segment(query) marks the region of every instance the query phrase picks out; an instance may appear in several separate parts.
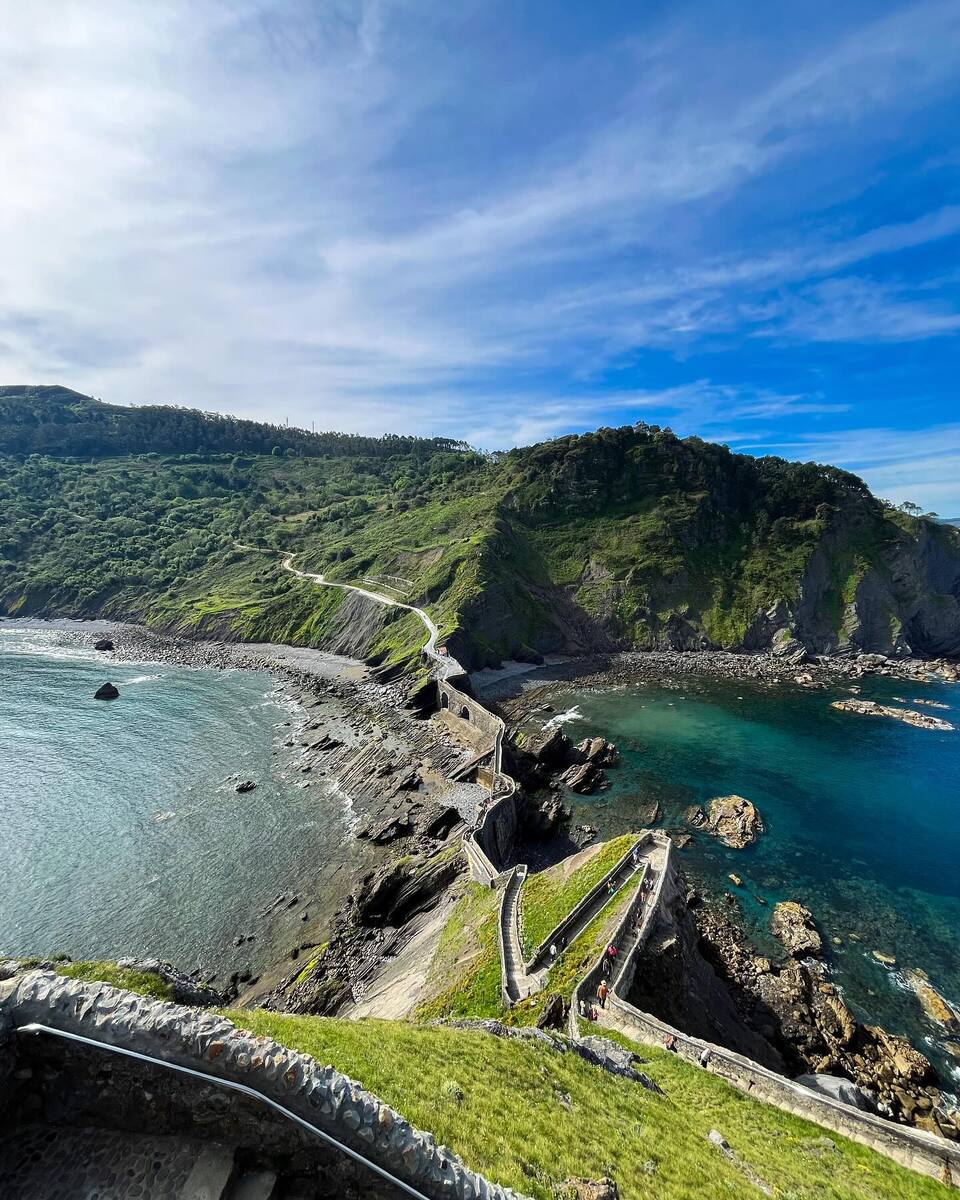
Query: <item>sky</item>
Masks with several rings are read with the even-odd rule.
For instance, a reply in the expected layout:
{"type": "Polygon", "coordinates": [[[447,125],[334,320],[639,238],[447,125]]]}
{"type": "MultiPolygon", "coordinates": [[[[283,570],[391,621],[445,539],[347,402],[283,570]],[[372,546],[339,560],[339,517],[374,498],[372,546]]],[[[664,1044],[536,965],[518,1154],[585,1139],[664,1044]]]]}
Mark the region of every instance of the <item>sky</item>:
{"type": "Polygon", "coordinates": [[[486,450],[526,444],[564,433],[643,420],[754,453],[831,462],[860,473],[881,496],[960,516],[960,0],[921,4],[648,0],[642,3],[507,0],[228,0],[17,0],[0,21],[0,383],[59,383],[116,403],[173,403],[315,428],[454,435],[486,450]]]}

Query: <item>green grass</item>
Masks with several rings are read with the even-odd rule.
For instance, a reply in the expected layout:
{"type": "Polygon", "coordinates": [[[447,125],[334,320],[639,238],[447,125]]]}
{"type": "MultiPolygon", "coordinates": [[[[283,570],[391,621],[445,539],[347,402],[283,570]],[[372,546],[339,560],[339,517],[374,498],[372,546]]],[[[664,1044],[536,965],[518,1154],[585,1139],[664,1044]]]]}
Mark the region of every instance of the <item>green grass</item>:
{"type": "Polygon", "coordinates": [[[470,882],[448,918],[429,969],[426,988],[433,995],[418,1006],[415,1016],[421,1021],[443,1018],[500,1016],[502,1011],[498,927],[500,891],[470,882]]]}
{"type": "Polygon", "coordinates": [[[536,1200],[554,1200],[556,1186],[571,1175],[596,1179],[608,1173],[618,1182],[622,1200],[689,1200],[720,1197],[754,1199],[761,1194],[742,1166],[725,1159],[706,1139],[712,1129],[722,1132],[742,1162],[785,1200],[929,1200],[950,1194],[941,1184],[907,1171],[869,1150],[830,1134],[834,1149],[822,1141],[824,1130],[744,1096],[721,1080],[659,1050],[643,1048],[644,1068],[667,1094],[659,1097],[630,1081],[608,1075],[572,1055],[474,1032],[370,1020],[354,1022],[251,1011],[227,1013],[242,1027],[302,1051],[360,1081],[418,1127],[430,1131],[475,1170],[536,1200]]]}
{"type": "Polygon", "coordinates": [[[115,963],[103,961],[79,961],[56,965],[57,974],[74,979],[89,982],[101,982],[159,1000],[170,1001],[173,997],[173,987],[156,974],[117,967],[115,963]]]}
{"type": "Polygon", "coordinates": [[[529,959],[535,949],[627,852],[637,839],[637,834],[629,833],[606,842],[581,866],[565,877],[562,863],[530,877],[525,882],[521,896],[521,939],[525,957],[529,959]]]}
{"type": "Polygon", "coordinates": [[[535,1024],[544,1008],[550,995],[559,993],[568,1004],[576,986],[607,945],[635,888],[633,883],[627,887],[622,888],[586,928],[559,956],[549,971],[542,990],[512,1007],[504,1016],[505,1023],[518,1026],[535,1024]]]}

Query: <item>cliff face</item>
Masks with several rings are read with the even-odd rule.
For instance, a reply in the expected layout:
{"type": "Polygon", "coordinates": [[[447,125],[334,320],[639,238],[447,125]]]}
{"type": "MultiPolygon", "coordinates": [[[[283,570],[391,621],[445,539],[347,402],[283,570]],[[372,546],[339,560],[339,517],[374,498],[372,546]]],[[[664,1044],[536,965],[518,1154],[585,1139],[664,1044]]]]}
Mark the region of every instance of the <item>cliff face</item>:
{"type": "Polygon", "coordinates": [[[278,559],[237,551],[236,542],[295,553],[303,565],[346,583],[362,580],[428,609],[457,658],[470,668],[555,652],[576,654],[634,648],[843,651],[960,656],[960,530],[896,512],[875,499],[860,479],[832,467],[753,458],[653,427],[634,426],[563,438],[487,460],[450,442],[296,434],[307,441],[259,452],[266,429],[174,409],[126,410],[67,395],[6,395],[0,391],[0,613],[28,616],[111,616],[200,635],[293,642],[369,656],[393,671],[419,663],[420,624],[281,576],[278,559]],[[197,447],[163,457],[149,446],[197,447]]]}
{"type": "Polygon", "coordinates": [[[898,513],[873,498],[861,480],[830,467],[752,459],[691,439],[681,441],[665,431],[628,428],[560,440],[508,458],[494,560],[480,591],[459,613],[466,637],[461,652],[466,661],[490,661],[500,656],[624,648],[697,649],[833,653],[849,650],[930,656],[960,656],[960,535],[950,527],[898,513]]]}

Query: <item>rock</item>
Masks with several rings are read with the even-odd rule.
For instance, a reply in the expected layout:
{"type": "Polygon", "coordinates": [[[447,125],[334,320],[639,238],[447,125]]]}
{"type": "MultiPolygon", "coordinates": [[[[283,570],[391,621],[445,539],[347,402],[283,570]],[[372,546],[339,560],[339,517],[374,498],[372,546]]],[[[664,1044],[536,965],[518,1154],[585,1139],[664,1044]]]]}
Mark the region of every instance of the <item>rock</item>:
{"type": "Polygon", "coordinates": [[[107,682],[100,686],[94,694],[94,699],[101,700],[112,700],[118,698],[120,693],[116,686],[111,682],[107,682]]]}
{"type": "Polygon", "coordinates": [[[590,794],[603,780],[602,771],[592,763],[588,762],[580,764],[576,764],[565,771],[560,778],[571,790],[582,794],[590,794]]]}
{"type": "Polygon", "coordinates": [[[523,743],[524,752],[531,755],[539,766],[554,766],[569,761],[571,742],[560,726],[552,726],[544,730],[527,734],[523,743]]]}
{"type": "Polygon", "coordinates": [[[918,969],[903,971],[903,978],[915,993],[928,1017],[940,1025],[949,1033],[960,1034],[960,1016],[950,1003],[933,986],[924,972],[918,969]]]}
{"type": "Polygon", "coordinates": [[[856,699],[845,699],[832,702],[831,707],[841,711],[847,711],[865,715],[895,719],[919,728],[937,731],[954,731],[955,727],[948,721],[909,709],[902,709],[879,704],[873,701],[856,699]]]}
{"type": "Polygon", "coordinates": [[[892,966],[896,965],[896,958],[873,949],[871,953],[874,958],[883,965],[892,966]]]}
{"type": "Polygon", "coordinates": [[[579,1178],[571,1177],[558,1185],[556,1195],[558,1200],[619,1200],[619,1192],[616,1184],[610,1176],[596,1181],[579,1178]]]}
{"type": "Polygon", "coordinates": [[[774,907],[770,924],[771,930],[783,944],[788,953],[794,957],[818,956],[822,954],[822,940],[815,926],[812,914],[805,907],[794,901],[778,902],[774,907]]]}
{"type": "Polygon", "coordinates": [[[113,651],[115,647],[112,640],[106,638],[95,641],[94,649],[98,651],[113,651]]]}
{"type": "Polygon", "coordinates": [[[543,1029],[551,1027],[562,1028],[563,1024],[565,1007],[563,997],[558,993],[553,993],[547,997],[544,1007],[536,1022],[536,1028],[543,1029]]]}
{"type": "Polygon", "coordinates": [[[742,878],[738,875],[734,873],[729,873],[728,878],[735,886],[739,887],[743,887],[743,882],[742,878]]]}
{"type": "Polygon", "coordinates": [[[586,739],[577,745],[573,752],[580,762],[590,762],[597,766],[609,766],[616,765],[619,761],[619,753],[614,745],[602,737],[596,737],[591,739],[586,739]]]}
{"type": "Polygon", "coordinates": [[[236,785],[235,791],[238,793],[248,793],[255,789],[257,785],[254,781],[248,779],[240,782],[236,785]]]}
{"type": "Polygon", "coordinates": [[[719,1149],[725,1154],[732,1154],[731,1147],[725,1138],[716,1130],[711,1130],[707,1136],[707,1140],[713,1145],[719,1149]]]}
{"type": "Polygon", "coordinates": [[[797,1077],[796,1082],[801,1085],[866,1112],[876,1112],[876,1105],[869,1093],[849,1080],[842,1077],[825,1074],[808,1074],[797,1077]]]}
{"type": "Polygon", "coordinates": [[[758,811],[750,801],[737,794],[711,799],[708,813],[698,806],[687,810],[685,817],[694,827],[703,829],[731,848],[740,849],[753,843],[764,831],[764,824],[758,811]]]}

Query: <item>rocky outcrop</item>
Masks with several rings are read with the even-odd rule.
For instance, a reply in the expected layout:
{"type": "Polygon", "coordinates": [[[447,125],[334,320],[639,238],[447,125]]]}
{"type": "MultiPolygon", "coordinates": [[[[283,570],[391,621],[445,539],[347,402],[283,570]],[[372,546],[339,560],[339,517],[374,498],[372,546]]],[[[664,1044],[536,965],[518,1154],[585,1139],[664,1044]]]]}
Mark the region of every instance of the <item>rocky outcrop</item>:
{"type": "Polygon", "coordinates": [[[111,682],[106,682],[100,686],[94,694],[94,699],[101,700],[112,700],[118,698],[120,693],[116,686],[111,682]]]}
{"type": "Polygon", "coordinates": [[[756,1031],[782,1056],[790,1074],[839,1075],[867,1092],[879,1113],[957,1141],[960,1131],[954,1118],[942,1107],[937,1077],[931,1063],[905,1040],[878,1027],[860,1024],[830,980],[825,966],[820,962],[790,958],[778,965],[755,953],[743,933],[726,912],[705,904],[677,920],[694,920],[699,937],[697,953],[702,953],[725,984],[743,1025],[756,1031]]]}
{"type": "Polygon", "coordinates": [[[960,1034],[960,1014],[941,994],[933,985],[924,971],[914,968],[903,972],[903,979],[914,992],[928,1017],[942,1027],[947,1032],[954,1035],[960,1034]]]}
{"type": "Polygon", "coordinates": [[[104,638],[97,640],[94,644],[94,649],[98,651],[114,651],[114,642],[110,639],[104,638]]]}
{"type": "Polygon", "coordinates": [[[955,727],[948,721],[908,709],[902,709],[877,703],[869,700],[851,698],[831,702],[831,707],[840,711],[852,712],[864,715],[894,719],[919,728],[938,731],[954,731],[955,727]]]}
{"type": "Polygon", "coordinates": [[[822,940],[810,911],[802,905],[792,900],[776,903],[771,917],[770,926],[771,930],[791,956],[798,958],[821,955],[823,948],[822,940]]]}
{"type": "Polygon", "coordinates": [[[711,799],[708,811],[696,805],[688,811],[686,818],[691,825],[710,834],[731,848],[739,849],[751,844],[764,832],[763,820],[753,803],[738,794],[711,799]]]}

